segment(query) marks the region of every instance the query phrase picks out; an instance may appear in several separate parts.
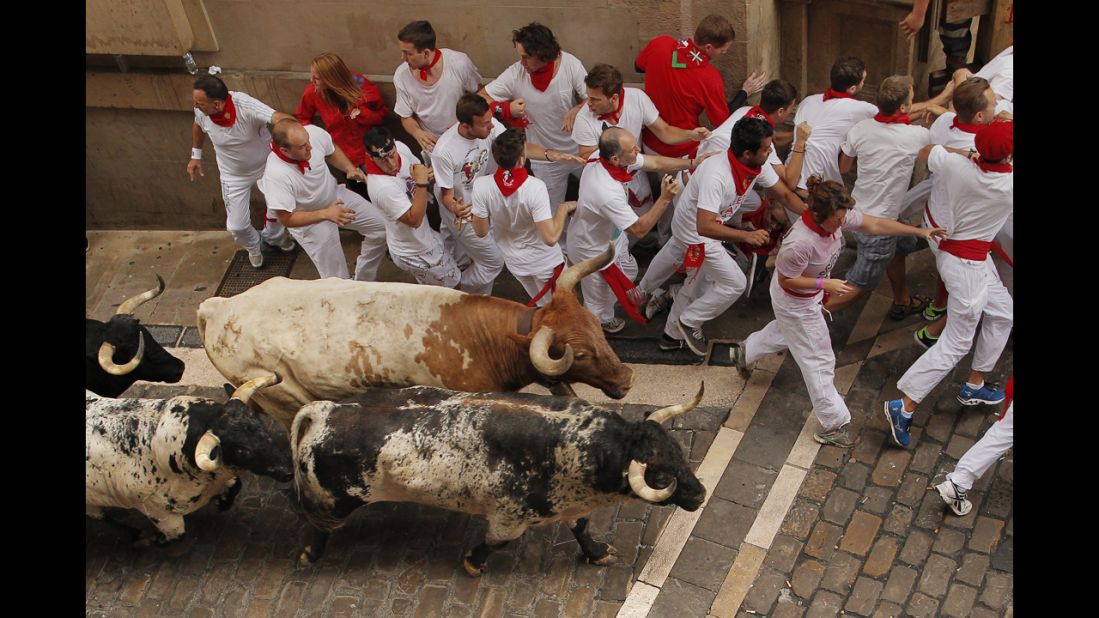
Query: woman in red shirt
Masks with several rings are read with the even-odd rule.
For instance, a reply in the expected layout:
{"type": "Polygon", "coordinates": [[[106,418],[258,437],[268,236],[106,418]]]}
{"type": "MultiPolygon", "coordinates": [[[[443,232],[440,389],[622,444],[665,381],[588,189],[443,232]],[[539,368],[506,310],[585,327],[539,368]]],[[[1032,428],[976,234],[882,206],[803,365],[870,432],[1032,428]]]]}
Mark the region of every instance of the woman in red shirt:
{"type": "Polygon", "coordinates": [[[348,157],[356,167],[362,166],[367,158],[362,137],[372,128],[381,124],[389,110],[377,87],[362,74],[351,72],[340,57],[335,54],[326,52],[319,55],[312,60],[310,81],[295,112],[295,116],[304,124],[310,124],[316,115],[320,116],[325,128],[332,137],[333,141],[348,157]]]}

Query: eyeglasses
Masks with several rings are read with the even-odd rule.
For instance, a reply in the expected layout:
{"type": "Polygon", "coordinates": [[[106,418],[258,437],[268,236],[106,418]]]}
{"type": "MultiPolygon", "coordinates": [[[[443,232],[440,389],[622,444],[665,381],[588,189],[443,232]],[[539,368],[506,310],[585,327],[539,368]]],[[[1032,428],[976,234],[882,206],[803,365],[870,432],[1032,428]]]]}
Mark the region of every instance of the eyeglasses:
{"type": "Polygon", "coordinates": [[[391,140],[382,148],[376,151],[372,150],[367,150],[372,158],[384,159],[391,155],[395,149],[395,142],[391,140]]]}

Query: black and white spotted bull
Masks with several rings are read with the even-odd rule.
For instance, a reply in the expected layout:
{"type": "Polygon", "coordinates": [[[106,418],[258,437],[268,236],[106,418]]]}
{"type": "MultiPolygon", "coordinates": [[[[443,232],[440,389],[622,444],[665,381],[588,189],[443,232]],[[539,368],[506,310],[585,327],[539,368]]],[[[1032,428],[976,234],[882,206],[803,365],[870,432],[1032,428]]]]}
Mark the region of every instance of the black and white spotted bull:
{"type": "Polygon", "coordinates": [[[413,502],[486,517],[488,524],[485,541],[467,553],[463,566],[472,575],[479,575],[490,552],[521,536],[527,527],[567,520],[588,562],[599,564],[610,562],[614,547],[592,540],[586,529],[590,511],[636,497],[659,504],[674,504],[689,511],[697,510],[705,498],[705,489],[692,471],[679,445],[660,424],[696,407],[703,396],[702,386],[692,401],[654,411],[645,421],[629,422],[617,413],[576,398],[514,393],[461,393],[430,387],[375,389],[342,403],[320,401],[304,406],[294,420],[291,434],[297,501],[311,527],[311,537],[298,558],[301,565],[321,558],[328,538],[360,505],[384,501],[413,502]]]}
{"type": "Polygon", "coordinates": [[[612,244],[604,254],[574,265],[560,274],[551,302],[541,308],[528,308],[522,303],[435,286],[328,279],[304,281],[276,277],[231,298],[209,298],[198,309],[198,329],[211,362],[231,384],[238,384],[270,370],[286,377],[283,383],[256,395],[256,404],[288,427],[302,405],[319,400],[342,401],[373,387],[434,386],[469,392],[517,391],[534,382],[553,388],[555,394],[571,394],[570,382],[586,383],[617,399],[624,397],[633,383],[633,371],[622,363],[609,344],[597,319],[580,304],[573,290],[582,277],[596,272],[615,258],[612,244]]]}
{"type": "MultiPolygon", "coordinates": [[[[228,510],[242,485],[237,473],[243,469],[285,482],[292,478],[290,454],[284,442],[277,442],[257,412],[248,407],[247,401],[255,390],[278,382],[278,376],[269,376],[251,381],[237,389],[226,404],[195,397],[180,397],[164,400],[102,398],[86,390],[86,507],[88,516],[104,519],[104,507],[136,509],[149,518],[159,531],[157,542],[164,543],[180,538],[185,532],[183,516],[196,510],[216,498],[220,510],[228,510]]],[[[120,524],[108,517],[108,523],[120,524]]]]}
{"type": "Polygon", "coordinates": [[[164,280],[157,274],[157,287],[129,299],[122,303],[112,318],[106,323],[86,318],[86,389],[105,397],[117,397],[138,380],[175,383],[181,379],[184,372],[184,362],[168,353],[134,317],[133,312],[142,304],[158,296],[164,289],[164,280]]]}

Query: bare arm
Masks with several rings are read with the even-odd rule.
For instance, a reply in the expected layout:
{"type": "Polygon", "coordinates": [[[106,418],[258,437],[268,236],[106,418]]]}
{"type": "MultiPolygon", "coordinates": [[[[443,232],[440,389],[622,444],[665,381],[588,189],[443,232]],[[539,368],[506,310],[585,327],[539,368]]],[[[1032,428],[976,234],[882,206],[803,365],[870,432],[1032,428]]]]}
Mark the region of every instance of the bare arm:
{"type": "Polygon", "coordinates": [[[784,183],[779,182],[768,189],[792,211],[800,215],[808,208],[799,195],[789,188],[784,183]]]}
{"type": "Polygon", "coordinates": [[[402,126],[419,144],[424,149],[429,151],[434,147],[437,137],[422,128],[418,120],[414,115],[409,117],[401,117],[400,121],[402,126]]]}
{"type": "Polygon", "coordinates": [[[661,156],[659,155],[644,155],[643,170],[661,173],[672,173],[691,169],[695,167],[703,161],[717,153],[709,153],[700,157],[691,159],[685,159],[661,156]]]}
{"type": "Polygon", "coordinates": [[[930,240],[934,238],[939,239],[945,238],[947,232],[942,228],[929,228],[916,227],[902,223],[898,221],[864,214],[862,223],[858,228],[860,232],[873,235],[906,236],[911,236],[923,238],[930,240]]]}
{"type": "Polygon", "coordinates": [[[471,223],[474,231],[478,237],[485,237],[489,233],[491,225],[490,223],[490,219],[486,218],[482,218],[476,215],[471,215],[471,223]]]}
{"type": "Polygon", "coordinates": [[[858,157],[851,157],[842,152],[842,149],[839,153],[838,166],[839,164],[839,171],[843,174],[849,172],[853,165],[854,165],[858,157]]]}
{"type": "Polygon", "coordinates": [[[792,146],[788,164],[783,177],[784,183],[791,189],[796,189],[799,182],[804,162],[805,154],[807,143],[812,131],[811,125],[804,121],[795,128],[795,140],[792,146]]]}
{"type": "Polygon", "coordinates": [[[565,162],[583,165],[587,159],[576,155],[553,150],[538,144],[527,142],[525,145],[524,156],[529,159],[538,161],[555,162],[565,162]]]}
{"type": "MultiPolygon", "coordinates": [[[[205,134],[195,121],[192,125],[192,149],[202,150],[205,140],[205,134]]],[[[192,182],[195,180],[196,171],[200,176],[205,176],[202,168],[201,159],[190,158],[186,167],[186,170],[192,182]]]]}
{"type": "Polygon", "coordinates": [[[584,98],[567,112],[563,120],[562,130],[571,133],[577,115],[582,108],[586,103],[588,99],[584,98]]]}
{"type": "Polygon", "coordinates": [[[927,9],[929,4],[929,0],[914,0],[912,10],[899,24],[901,31],[905,36],[907,41],[911,41],[923,26],[927,9]]]}
{"type": "Polygon", "coordinates": [[[674,197],[682,188],[672,175],[666,175],[662,178],[660,195],[650,210],[640,217],[635,223],[624,231],[637,238],[643,238],[659,220],[663,213],[674,197]]]}
{"type": "MultiPolygon", "coordinates": [[[[937,144],[928,144],[920,150],[917,156],[918,161],[924,164],[927,164],[930,153],[937,144]]],[[[940,146],[949,152],[961,155],[974,160],[977,156],[975,152],[947,146],[940,146]]]]}
{"type": "Polygon", "coordinates": [[[337,199],[326,208],[314,211],[292,211],[276,210],[276,216],[285,227],[301,227],[327,220],[331,221],[341,226],[346,225],[353,220],[354,211],[342,207],[343,201],[337,199]]]}
{"type": "Polygon", "coordinates": [[[578,147],[578,155],[586,161],[591,155],[591,154],[597,150],[597,146],[584,146],[582,145],[578,147]]]}
{"type": "Polygon", "coordinates": [[[577,205],[576,201],[562,202],[557,208],[552,219],[536,222],[536,226],[539,236],[543,243],[549,246],[555,245],[558,241],[565,227],[568,215],[576,210],[577,205]]]}
{"type": "Polygon", "coordinates": [[[698,208],[696,215],[697,231],[699,235],[717,240],[749,243],[753,246],[761,246],[769,240],[769,233],[762,229],[750,231],[733,228],[725,225],[717,220],[717,213],[698,208]]]}
{"type": "Polygon", "coordinates": [[[343,171],[349,180],[354,179],[364,183],[366,180],[365,174],[361,170],[354,166],[344,152],[338,146],[334,146],[334,153],[325,157],[326,162],[343,171]]]}
{"type": "Polygon", "coordinates": [[[647,126],[657,138],[662,142],[669,145],[676,145],[694,141],[698,141],[709,135],[709,130],[703,127],[697,127],[691,130],[682,129],[668,124],[659,116],[653,124],[647,126]]]}
{"type": "Polygon", "coordinates": [[[413,181],[418,184],[414,189],[410,208],[397,220],[415,229],[419,228],[424,221],[428,199],[429,189],[426,185],[432,178],[432,170],[421,164],[414,164],[410,170],[413,181]]]}

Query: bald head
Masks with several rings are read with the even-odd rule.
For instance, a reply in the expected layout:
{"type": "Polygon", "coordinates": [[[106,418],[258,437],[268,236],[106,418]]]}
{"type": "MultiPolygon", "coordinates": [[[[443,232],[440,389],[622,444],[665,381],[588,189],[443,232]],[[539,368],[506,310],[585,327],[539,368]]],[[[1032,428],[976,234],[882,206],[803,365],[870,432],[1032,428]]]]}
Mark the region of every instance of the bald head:
{"type": "Polygon", "coordinates": [[[311,155],[311,146],[308,132],[302,124],[295,118],[279,120],[272,129],[272,139],[284,156],[300,161],[308,161],[311,155]]]}
{"type": "Polygon", "coordinates": [[[601,135],[598,144],[601,157],[609,161],[616,156],[620,158],[620,163],[624,163],[626,158],[630,159],[629,164],[633,164],[637,139],[627,130],[617,127],[609,127],[601,135]]]}

